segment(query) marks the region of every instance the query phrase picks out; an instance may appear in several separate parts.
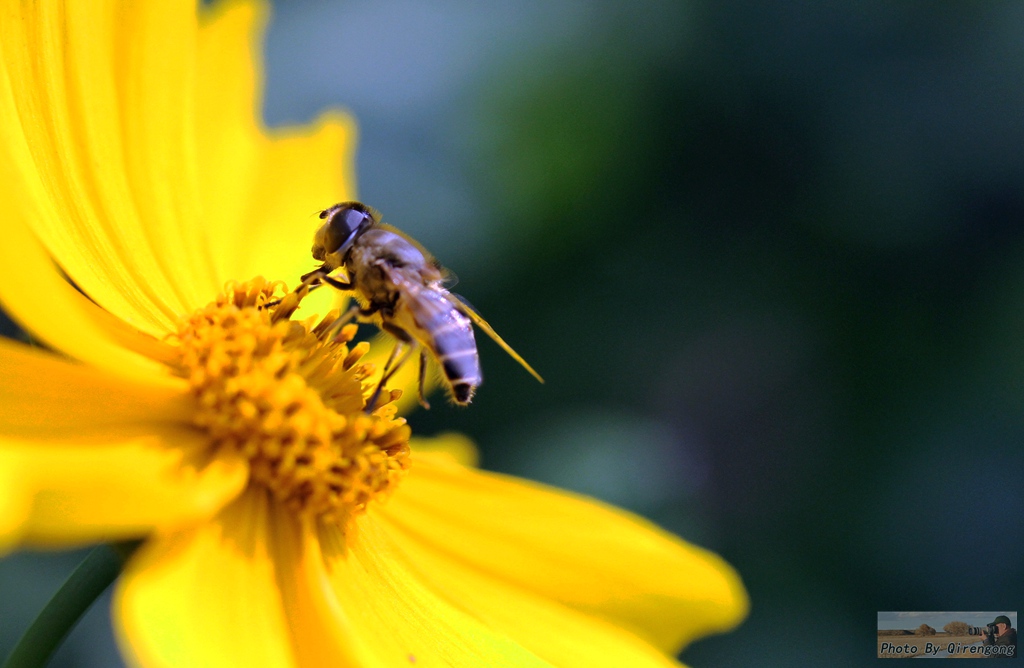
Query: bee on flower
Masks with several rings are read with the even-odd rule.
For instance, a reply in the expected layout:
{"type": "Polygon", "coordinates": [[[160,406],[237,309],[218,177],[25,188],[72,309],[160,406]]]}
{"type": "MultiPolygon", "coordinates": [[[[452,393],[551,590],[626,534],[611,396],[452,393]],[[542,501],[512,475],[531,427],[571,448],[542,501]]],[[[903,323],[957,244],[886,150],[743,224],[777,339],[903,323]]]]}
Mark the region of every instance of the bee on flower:
{"type": "Polygon", "coordinates": [[[41,346],[0,339],[0,551],[67,548],[130,540],[139,544],[117,578],[111,615],[126,662],[141,666],[667,666],[690,640],[737,625],[748,607],[740,579],[724,561],[627,513],[571,494],[473,468],[465,438],[416,439],[394,403],[401,388],[385,386],[372,402],[385,351],[353,341],[354,325],[338,327],[329,289],[306,296],[296,311],[284,284],[308,268],[309,230],[283,224],[328,201],[353,201],[354,122],[346,115],[330,112],[312,126],[268,133],[257,120],[258,40],[267,7],[257,2],[99,2],[10,3],[0,24],[0,199],[5,229],[0,251],[0,304],[41,346]]]}
{"type": "MultiPolygon", "coordinates": [[[[443,287],[449,274],[425,249],[396,229],[383,224],[379,212],[359,202],[342,202],[322,211],[319,217],[325,221],[315,234],[311,255],[323,265],[302,276],[301,289],[309,285],[311,290],[324,284],[354,293],[359,303],[338,319],[335,326],[340,326],[356,315],[374,320],[398,341],[383,369],[378,390],[398,371],[416,349],[420,349],[418,395],[421,405],[429,409],[424,390],[428,352],[439,363],[453,402],[467,406],[483,379],[473,329],[474,323],[539,381],[544,381],[525,360],[509,346],[467,302],[443,287]],[[332,274],[339,269],[344,269],[345,279],[332,274]]],[[[368,411],[377,404],[374,396],[368,404],[368,411]]]]}

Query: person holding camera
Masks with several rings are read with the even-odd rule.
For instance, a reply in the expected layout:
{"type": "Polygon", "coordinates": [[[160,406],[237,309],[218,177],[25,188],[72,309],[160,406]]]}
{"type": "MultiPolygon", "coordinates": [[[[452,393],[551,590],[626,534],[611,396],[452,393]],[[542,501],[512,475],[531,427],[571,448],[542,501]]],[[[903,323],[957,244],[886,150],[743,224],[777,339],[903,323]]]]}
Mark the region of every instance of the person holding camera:
{"type": "Polygon", "coordinates": [[[994,622],[987,626],[988,632],[983,636],[982,645],[1007,646],[1013,648],[1003,652],[989,654],[989,658],[1016,658],[1016,647],[1017,641],[1016,634],[1016,630],[1011,627],[1010,619],[1004,615],[1000,615],[995,618],[994,622]]]}

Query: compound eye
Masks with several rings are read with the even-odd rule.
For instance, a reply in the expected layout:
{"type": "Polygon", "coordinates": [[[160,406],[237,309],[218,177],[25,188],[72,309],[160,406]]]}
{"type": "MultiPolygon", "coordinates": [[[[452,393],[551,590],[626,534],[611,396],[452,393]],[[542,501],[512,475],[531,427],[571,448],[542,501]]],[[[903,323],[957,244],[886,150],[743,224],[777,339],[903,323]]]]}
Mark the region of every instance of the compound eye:
{"type": "Polygon", "coordinates": [[[324,246],[328,253],[346,251],[360,231],[371,224],[373,220],[371,212],[363,205],[355,202],[338,204],[320,213],[320,218],[326,218],[324,246]]]}

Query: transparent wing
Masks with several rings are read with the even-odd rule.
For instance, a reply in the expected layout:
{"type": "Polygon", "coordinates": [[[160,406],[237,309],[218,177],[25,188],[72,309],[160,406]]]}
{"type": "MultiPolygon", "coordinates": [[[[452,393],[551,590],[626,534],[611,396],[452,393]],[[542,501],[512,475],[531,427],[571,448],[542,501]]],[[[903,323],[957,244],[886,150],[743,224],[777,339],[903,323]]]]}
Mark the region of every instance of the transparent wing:
{"type": "Polygon", "coordinates": [[[500,346],[515,360],[540,382],[544,383],[543,378],[508,344],[502,339],[484,319],[466,300],[459,295],[452,293],[448,293],[448,297],[458,310],[473,321],[476,326],[485,333],[500,346]]]}
{"type": "MultiPolygon", "coordinates": [[[[459,281],[458,276],[452,271],[444,267],[439,268],[443,276],[441,285],[444,289],[449,290],[457,285],[459,281]]],[[[465,304],[465,300],[460,297],[458,298],[465,304]]]]}

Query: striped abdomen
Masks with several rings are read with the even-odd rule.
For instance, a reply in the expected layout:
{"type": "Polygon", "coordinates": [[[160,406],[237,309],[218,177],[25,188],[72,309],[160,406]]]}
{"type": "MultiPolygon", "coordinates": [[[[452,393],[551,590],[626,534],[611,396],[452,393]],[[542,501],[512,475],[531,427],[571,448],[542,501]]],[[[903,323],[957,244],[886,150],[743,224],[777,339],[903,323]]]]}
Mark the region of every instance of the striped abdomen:
{"type": "Polygon", "coordinates": [[[430,349],[438,361],[451,388],[455,401],[460,404],[467,404],[482,381],[482,373],[471,320],[458,310],[443,291],[435,289],[424,289],[409,305],[422,335],[421,343],[430,349]]]}

